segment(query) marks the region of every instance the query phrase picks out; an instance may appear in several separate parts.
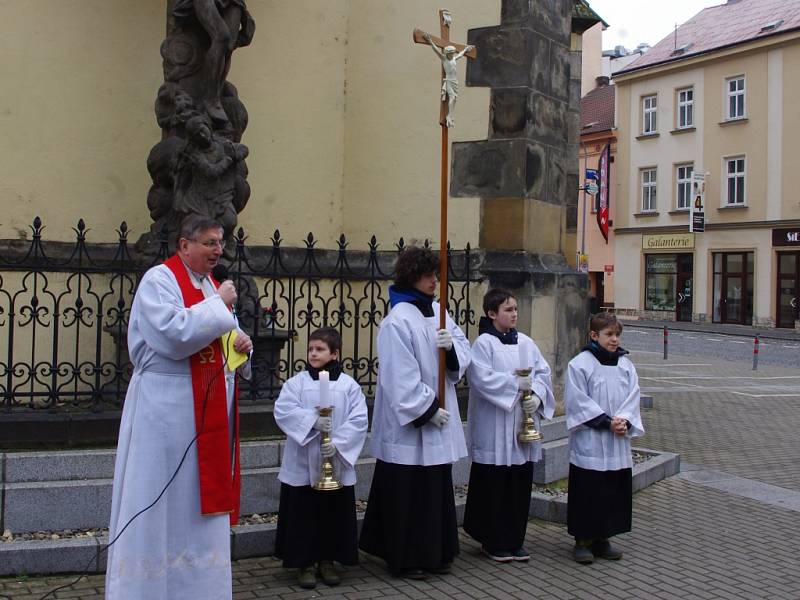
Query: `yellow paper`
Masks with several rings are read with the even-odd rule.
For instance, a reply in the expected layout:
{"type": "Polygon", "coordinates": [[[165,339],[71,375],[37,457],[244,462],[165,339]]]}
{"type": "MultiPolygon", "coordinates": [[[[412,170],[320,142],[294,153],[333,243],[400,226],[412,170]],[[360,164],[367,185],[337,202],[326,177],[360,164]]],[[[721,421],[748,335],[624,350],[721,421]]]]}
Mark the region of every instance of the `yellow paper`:
{"type": "Polygon", "coordinates": [[[227,368],[232,372],[247,361],[249,357],[248,354],[240,353],[234,349],[234,342],[238,334],[237,330],[232,330],[221,337],[221,342],[223,353],[226,357],[227,368]]]}

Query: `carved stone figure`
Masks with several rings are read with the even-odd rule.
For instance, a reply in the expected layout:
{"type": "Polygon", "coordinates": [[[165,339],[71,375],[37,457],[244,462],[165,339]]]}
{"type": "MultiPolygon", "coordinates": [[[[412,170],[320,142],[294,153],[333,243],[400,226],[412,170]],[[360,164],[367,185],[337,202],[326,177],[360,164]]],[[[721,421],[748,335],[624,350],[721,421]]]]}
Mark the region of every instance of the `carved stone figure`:
{"type": "Polygon", "coordinates": [[[149,233],[141,237],[136,248],[149,254],[158,252],[160,233],[167,231],[171,244],[182,218],[192,212],[206,214],[223,222],[229,244],[225,252],[230,256],[233,247],[229,240],[237,222],[237,214],[243,210],[249,198],[248,171],[244,159],[248,153],[248,148],[240,143],[248,123],[248,115],[235,86],[226,80],[234,49],[251,44],[256,26],[243,0],[169,0],[167,36],[160,49],[163,60],[164,82],[158,91],[154,107],[157,122],[162,130],[162,139],[151,150],[146,164],[153,182],[148,194],[147,205],[154,222],[149,233]]]}
{"type": "Polygon", "coordinates": [[[474,46],[468,45],[460,52],[456,52],[455,46],[449,45],[443,47],[441,52],[428,33],[423,36],[428,43],[436,55],[440,58],[444,72],[441,91],[441,101],[448,101],[448,113],[446,119],[446,126],[451,128],[454,124],[454,112],[458,94],[459,88],[457,77],[457,67],[456,62],[469,52],[474,49],[474,46]]]}
{"type": "Polygon", "coordinates": [[[249,149],[245,146],[214,135],[208,122],[204,116],[194,116],[188,120],[185,127],[188,139],[183,148],[176,156],[173,168],[174,178],[174,199],[173,208],[179,220],[190,214],[201,214],[214,219],[223,226],[225,237],[228,242],[226,254],[233,252],[233,240],[231,236],[237,221],[237,205],[241,205],[241,199],[237,200],[237,180],[239,176],[236,166],[246,158],[249,149]]]}

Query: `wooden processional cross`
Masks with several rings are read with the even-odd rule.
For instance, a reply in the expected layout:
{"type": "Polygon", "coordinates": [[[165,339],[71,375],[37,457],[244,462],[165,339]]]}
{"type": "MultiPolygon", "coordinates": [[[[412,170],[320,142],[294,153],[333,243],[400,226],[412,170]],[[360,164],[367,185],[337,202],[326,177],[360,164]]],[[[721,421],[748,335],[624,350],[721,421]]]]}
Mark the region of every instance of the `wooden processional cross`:
{"type": "MultiPolygon", "coordinates": [[[[450,36],[451,14],[449,10],[443,9],[439,11],[441,36],[437,37],[418,29],[413,30],[414,43],[432,45],[442,61],[441,80],[442,84],[440,109],[441,145],[440,229],[440,252],[439,275],[440,301],[439,329],[446,328],[448,278],[447,244],[448,238],[447,215],[449,147],[448,132],[453,123],[452,111],[458,91],[455,69],[456,61],[464,56],[474,59],[477,55],[474,47],[452,42],[450,36]]],[[[438,396],[440,408],[445,408],[445,350],[439,349],[438,396]]]]}

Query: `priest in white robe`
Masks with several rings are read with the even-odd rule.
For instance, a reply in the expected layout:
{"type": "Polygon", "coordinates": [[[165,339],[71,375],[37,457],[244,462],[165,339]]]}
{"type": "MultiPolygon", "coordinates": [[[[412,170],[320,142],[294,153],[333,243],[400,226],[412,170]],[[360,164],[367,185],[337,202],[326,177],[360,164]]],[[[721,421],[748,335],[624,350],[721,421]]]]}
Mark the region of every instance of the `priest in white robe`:
{"type": "Polygon", "coordinates": [[[439,305],[433,301],[437,280],[438,259],[428,249],[408,247],[401,253],[397,263],[395,283],[390,289],[391,310],[381,324],[377,339],[379,367],[372,428],[371,447],[376,463],[360,541],[361,550],[386,560],[389,571],[395,575],[421,580],[428,573],[447,573],[458,550],[458,535],[452,481],[452,464],[467,454],[455,387],[470,363],[469,342],[451,318],[447,316],[445,329],[439,330],[439,305]],[[446,349],[445,409],[440,408],[438,397],[438,348],[446,349]]]}
{"type": "MultiPolygon", "coordinates": [[[[235,398],[235,372],[228,369],[220,337],[236,329],[238,334],[230,346],[242,354],[252,351],[252,341],[238,327],[231,309],[237,297],[231,280],[218,284],[208,275],[219,260],[223,247],[223,229],[215,220],[190,215],[182,225],[176,255],[145,273],[135,295],[129,320],[128,345],[134,370],[127,393],[121,421],[114,476],[106,582],[107,600],[226,600],[232,597],[230,549],[230,525],[238,513],[239,500],[238,455],[238,414],[235,398]]],[[[239,368],[249,378],[249,362],[239,368]]]]}

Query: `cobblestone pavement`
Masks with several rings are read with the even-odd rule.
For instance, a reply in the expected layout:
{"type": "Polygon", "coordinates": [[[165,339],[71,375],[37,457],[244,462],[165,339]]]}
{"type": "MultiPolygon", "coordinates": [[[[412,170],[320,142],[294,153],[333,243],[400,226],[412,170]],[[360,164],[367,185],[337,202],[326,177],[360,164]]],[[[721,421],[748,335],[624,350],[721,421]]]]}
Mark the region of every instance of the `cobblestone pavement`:
{"type": "MultiPolygon", "coordinates": [[[[589,566],[576,565],[569,557],[572,543],[563,526],[536,520],[529,523],[526,545],[532,554],[532,562],[501,565],[481,557],[476,544],[462,534],[461,553],[450,576],[433,576],[423,583],[388,577],[380,562],[363,555],[361,565],[346,572],[341,586],[305,591],[294,585],[294,575],[270,557],[238,561],[234,567],[234,599],[276,598],[286,600],[313,598],[433,598],[678,599],[766,598],[792,600],[800,599],[800,555],[795,548],[800,535],[800,506],[796,502],[793,510],[691,481],[681,474],[647,488],[634,497],[633,531],[617,539],[626,556],[619,562],[601,561],[589,566]]],[[[679,452],[684,462],[748,479],[756,486],[770,485],[800,491],[800,448],[796,433],[800,428],[800,379],[797,370],[768,367],[754,373],[744,364],[675,356],[668,361],[643,353],[637,353],[641,385],[655,396],[655,409],[643,412],[648,433],[641,446],[679,452]]],[[[33,600],[70,578],[0,579],[0,599],[33,600]]],[[[91,576],[55,598],[102,599],[103,576],[91,576]]]]}

